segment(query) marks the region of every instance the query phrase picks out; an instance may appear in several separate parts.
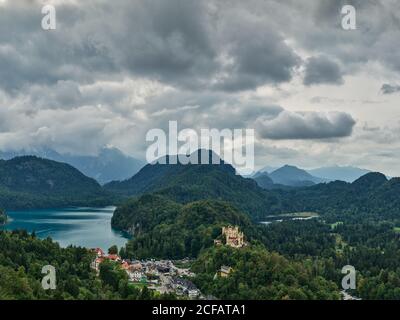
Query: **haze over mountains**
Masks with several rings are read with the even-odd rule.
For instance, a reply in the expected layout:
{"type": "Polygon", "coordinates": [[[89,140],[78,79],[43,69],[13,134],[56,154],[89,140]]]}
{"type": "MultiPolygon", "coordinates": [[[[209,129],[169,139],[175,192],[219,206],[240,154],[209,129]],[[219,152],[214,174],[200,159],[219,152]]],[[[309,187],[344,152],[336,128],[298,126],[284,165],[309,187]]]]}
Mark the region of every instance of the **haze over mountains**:
{"type": "Polygon", "coordinates": [[[338,180],[346,182],[352,182],[371,171],[354,167],[347,166],[341,167],[342,166],[322,167],[320,168],[307,170],[301,169],[295,166],[286,165],[280,168],[268,167],[270,166],[265,167],[255,174],[253,177],[261,187],[269,189],[270,188],[275,188],[278,186],[289,186],[293,187],[310,186],[315,184],[338,180]]]}
{"type": "Polygon", "coordinates": [[[334,181],[339,180],[347,182],[353,182],[362,176],[372,171],[350,166],[349,166],[334,166],[330,167],[324,167],[308,170],[307,172],[317,177],[324,178],[334,181]]]}

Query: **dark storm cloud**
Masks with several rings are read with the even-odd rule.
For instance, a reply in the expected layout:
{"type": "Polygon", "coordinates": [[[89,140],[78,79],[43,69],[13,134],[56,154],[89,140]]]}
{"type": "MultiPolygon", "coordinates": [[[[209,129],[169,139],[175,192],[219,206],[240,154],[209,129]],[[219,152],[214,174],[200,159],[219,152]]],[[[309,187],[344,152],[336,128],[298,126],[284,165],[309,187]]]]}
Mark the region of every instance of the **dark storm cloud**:
{"type": "MultiPolygon", "coordinates": [[[[110,144],[132,152],[145,150],[144,137],[149,128],[166,128],[169,120],[178,120],[181,128],[233,128],[256,127],[259,139],[257,148],[274,142],[280,146],[275,153],[284,158],[286,152],[297,158],[297,149],[305,148],[316,141],[301,141],[293,150],[282,147],[286,142],[268,140],[297,139],[309,140],[346,137],[352,134],[355,121],[349,113],[292,112],[288,108],[302,110],[303,89],[306,95],[315,88],[304,88],[298,80],[304,74],[304,84],[341,84],[348,75],[357,75],[369,63],[385,70],[377,77],[390,84],[400,71],[400,2],[392,0],[337,1],[333,0],[249,0],[245,2],[237,0],[114,0],[57,1],[57,31],[44,32],[40,26],[41,17],[39,1],[9,1],[0,5],[0,146],[21,147],[40,145],[81,152],[110,144]],[[357,31],[344,31],[341,27],[340,9],[343,4],[353,4],[357,10],[357,31]],[[282,102],[283,91],[299,99],[298,105],[294,100],[282,102]],[[388,73],[391,80],[384,80],[388,73]]],[[[345,105],[340,96],[314,100],[330,110],[349,108],[349,112],[358,112],[356,103],[347,100],[345,105]]],[[[350,88],[342,86],[339,93],[346,97],[350,88]]],[[[354,146],[358,146],[357,136],[352,135],[354,146]]],[[[317,95],[330,95],[319,91],[317,95]]],[[[370,134],[378,137],[378,131],[370,134]]]]}
{"type": "MultiPolygon", "coordinates": [[[[334,57],[344,66],[343,72],[353,74],[361,70],[369,62],[377,62],[392,71],[400,72],[400,63],[399,54],[397,49],[400,44],[400,1],[370,0],[322,0],[317,2],[313,0],[305,0],[304,8],[309,12],[303,12],[309,19],[303,19],[302,29],[290,29],[303,48],[334,57]],[[342,18],[341,9],[345,5],[353,5],[356,11],[357,30],[344,30],[341,25],[342,18]]],[[[302,22],[298,21],[297,26],[302,22]]]]}
{"type": "Polygon", "coordinates": [[[233,92],[255,89],[263,85],[276,85],[290,81],[295,71],[303,62],[287,39],[293,40],[301,49],[311,51],[314,56],[306,64],[306,75],[304,81],[306,85],[322,83],[339,84],[343,82],[342,75],[357,71],[366,61],[378,61],[389,68],[400,71],[398,48],[400,39],[400,2],[379,1],[305,0],[301,5],[296,1],[288,0],[279,2],[252,0],[247,5],[239,1],[220,2],[216,1],[174,0],[122,1],[89,0],[76,4],[66,1],[57,5],[57,31],[45,33],[40,27],[41,18],[39,1],[7,1],[0,11],[0,88],[14,92],[32,84],[53,85],[59,81],[76,81],[80,83],[92,83],[98,80],[139,76],[159,81],[174,87],[195,90],[218,90],[233,92]],[[340,9],[345,4],[353,4],[357,10],[357,30],[353,32],[344,31],[340,25],[341,20],[340,9]]]}
{"type": "Polygon", "coordinates": [[[260,131],[263,138],[276,140],[293,139],[325,139],[345,137],[350,136],[356,122],[349,114],[340,112],[321,113],[315,112],[307,112],[297,113],[284,111],[277,117],[273,120],[259,123],[260,127],[260,131]]]}
{"type": "Polygon", "coordinates": [[[391,94],[395,93],[400,92],[400,85],[384,84],[383,84],[381,88],[381,92],[386,95],[387,94],[391,94]]]}
{"type": "Polygon", "coordinates": [[[270,23],[263,21],[246,20],[245,16],[241,16],[240,13],[234,11],[225,17],[231,21],[237,21],[237,23],[228,25],[223,35],[225,46],[221,49],[226,51],[227,59],[233,61],[221,71],[226,76],[222,76],[217,83],[217,87],[229,91],[237,91],[255,88],[264,84],[277,84],[290,81],[293,75],[294,69],[300,65],[301,60],[291,47],[285,43],[284,39],[277,30],[270,23]]]}
{"type": "Polygon", "coordinates": [[[117,1],[120,11],[119,18],[126,25],[108,26],[113,29],[114,36],[106,41],[111,43],[111,46],[116,48],[114,54],[122,66],[133,73],[151,77],[169,83],[186,87],[197,87],[203,85],[213,74],[218,67],[216,60],[218,49],[213,38],[212,22],[205,2],[191,0],[185,1],[178,0],[166,1],[135,1],[134,3],[117,1]],[[121,48],[121,43],[125,44],[121,48]]]}
{"type": "Polygon", "coordinates": [[[0,12],[0,66],[3,75],[0,79],[0,86],[9,92],[17,90],[33,83],[51,85],[60,81],[71,80],[83,83],[91,83],[100,79],[128,76],[141,76],[181,88],[235,91],[254,89],[264,84],[275,84],[290,81],[295,67],[301,62],[292,48],[285,43],[278,30],[268,31],[264,22],[253,22],[251,18],[242,18],[245,9],[217,12],[212,2],[191,0],[169,0],[129,1],[117,0],[112,2],[102,1],[86,1],[77,5],[66,2],[57,6],[57,30],[49,32],[43,31],[40,26],[41,17],[39,1],[26,1],[24,5],[15,5],[8,1],[0,12]],[[8,30],[13,30],[15,36],[9,36],[8,30]]]}
{"type": "Polygon", "coordinates": [[[0,10],[0,87],[8,92],[15,93],[33,84],[52,85],[65,80],[75,80],[82,83],[95,81],[116,68],[107,48],[97,41],[94,35],[87,34],[88,29],[84,23],[82,11],[77,7],[65,4],[57,6],[57,23],[58,29],[54,31],[44,31],[41,27],[41,9],[42,5],[37,1],[21,1],[20,3],[6,2],[0,10]]]}
{"type": "Polygon", "coordinates": [[[343,84],[343,79],[340,67],[337,63],[327,57],[323,56],[316,57],[312,57],[307,60],[304,80],[304,84],[308,86],[312,85],[325,84],[343,84]]]}

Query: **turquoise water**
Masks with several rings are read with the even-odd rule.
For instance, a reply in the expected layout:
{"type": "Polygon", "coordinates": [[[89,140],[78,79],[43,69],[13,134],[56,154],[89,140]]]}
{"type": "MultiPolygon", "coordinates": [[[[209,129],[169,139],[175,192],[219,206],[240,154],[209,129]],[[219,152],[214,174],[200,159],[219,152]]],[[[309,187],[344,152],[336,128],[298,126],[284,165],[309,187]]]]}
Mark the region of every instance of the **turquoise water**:
{"type": "Polygon", "coordinates": [[[10,219],[6,226],[0,228],[9,230],[24,229],[30,232],[35,231],[37,236],[41,238],[50,237],[64,247],[71,245],[82,246],[90,248],[99,247],[106,250],[114,244],[120,247],[126,243],[127,239],[126,235],[111,228],[111,218],[115,207],[106,207],[104,208],[76,208],[54,209],[39,210],[19,211],[11,211],[7,212],[10,219]]]}

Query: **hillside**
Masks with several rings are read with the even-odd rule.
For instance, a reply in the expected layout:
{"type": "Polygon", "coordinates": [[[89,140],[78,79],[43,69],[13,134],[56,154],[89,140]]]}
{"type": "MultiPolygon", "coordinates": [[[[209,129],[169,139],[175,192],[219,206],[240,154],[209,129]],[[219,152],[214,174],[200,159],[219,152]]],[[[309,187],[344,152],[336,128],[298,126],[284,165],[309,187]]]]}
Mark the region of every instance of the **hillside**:
{"type": "Polygon", "coordinates": [[[194,281],[204,293],[209,294],[221,299],[339,299],[340,295],[337,286],[332,282],[315,273],[311,264],[304,261],[298,261],[290,260],[277,253],[270,253],[262,243],[267,243],[265,238],[266,228],[262,225],[252,223],[246,214],[242,213],[225,202],[208,200],[198,201],[182,205],[158,195],[144,195],[137,199],[133,199],[116,210],[112,221],[114,227],[124,227],[125,231],[129,231],[135,235],[121,251],[122,256],[136,259],[149,258],[177,259],[188,257],[196,259],[192,269],[196,274],[194,281]],[[247,246],[237,249],[222,244],[215,246],[214,239],[221,238],[221,228],[228,225],[238,226],[245,236],[247,246]],[[224,265],[230,266],[233,273],[226,278],[215,277],[216,272],[224,265]]]}
{"type": "Polygon", "coordinates": [[[299,187],[304,186],[308,186],[324,182],[324,179],[318,178],[313,176],[304,170],[298,168],[294,166],[286,165],[270,173],[269,176],[273,181],[276,184],[299,187]]]}
{"type": "Polygon", "coordinates": [[[121,251],[123,257],[143,258],[147,257],[176,259],[186,257],[196,258],[192,269],[196,273],[195,284],[205,293],[224,299],[339,299],[338,287],[342,280],[341,268],[350,261],[357,265],[360,277],[355,295],[365,298],[398,299],[399,293],[394,284],[400,279],[398,274],[400,215],[400,178],[388,179],[381,173],[368,173],[352,183],[340,181],[300,188],[280,189],[267,191],[278,199],[279,206],[264,208],[265,214],[314,211],[320,213],[320,217],[310,220],[290,220],[272,223],[266,226],[252,222],[247,215],[234,208],[231,204],[215,200],[204,200],[186,203],[178,203],[160,193],[148,194],[130,200],[116,210],[112,222],[114,227],[130,232],[135,235],[121,251]],[[215,246],[213,242],[221,233],[221,227],[228,224],[239,225],[250,245],[239,249],[234,249],[223,245],[215,246]],[[233,270],[227,278],[214,277],[221,266],[229,266],[233,270]],[[375,290],[377,284],[387,291],[375,290]]]}
{"type": "Polygon", "coordinates": [[[269,177],[268,173],[264,172],[258,172],[253,178],[261,188],[268,189],[269,189],[273,188],[274,184],[274,181],[269,177]]]}
{"type": "Polygon", "coordinates": [[[70,165],[40,158],[32,156],[27,156],[6,160],[0,160],[0,207],[7,209],[33,208],[39,208],[59,206],[88,205],[97,205],[109,204],[111,198],[109,194],[103,190],[99,184],[93,179],[87,177],[70,165]]]}
{"type": "Polygon", "coordinates": [[[148,164],[129,180],[118,182],[114,182],[104,185],[105,189],[114,193],[127,196],[138,195],[146,193],[157,193],[177,202],[182,203],[186,203],[199,200],[208,199],[220,200],[229,202],[238,208],[249,214],[254,219],[259,219],[265,215],[265,209],[280,207],[280,205],[277,197],[259,187],[253,179],[247,179],[235,174],[235,169],[230,165],[222,162],[219,164],[213,164],[195,165],[189,164],[185,165],[181,164],[148,164]]]}
{"type": "Polygon", "coordinates": [[[342,212],[377,213],[382,212],[396,214],[400,214],[400,202],[399,198],[395,196],[400,190],[399,178],[393,178],[389,181],[383,174],[371,172],[361,177],[352,183],[337,181],[325,184],[320,184],[306,188],[300,188],[289,190],[275,190],[281,200],[283,210],[292,212],[297,211],[317,211],[323,213],[329,211],[342,212]]]}
{"type": "Polygon", "coordinates": [[[312,176],[305,171],[291,166],[285,166],[269,174],[261,172],[251,179],[235,174],[235,169],[230,165],[223,162],[219,164],[199,165],[168,164],[168,160],[166,164],[148,164],[130,179],[120,182],[112,182],[104,186],[106,190],[125,197],[141,195],[147,193],[155,193],[163,196],[175,202],[183,204],[195,201],[207,199],[226,201],[250,216],[252,220],[259,221],[267,215],[285,212],[317,211],[322,214],[328,210],[373,211],[392,210],[393,205],[387,201],[388,195],[393,193],[393,189],[397,188],[396,180],[390,181],[381,173],[369,173],[361,177],[352,183],[337,181],[314,184],[323,180],[312,176]]]}
{"type": "Polygon", "coordinates": [[[102,272],[97,276],[95,271],[90,267],[95,255],[89,249],[71,246],[67,248],[61,248],[58,243],[54,242],[50,239],[40,240],[35,235],[31,235],[23,231],[0,231],[0,300],[103,300],[120,300],[155,299],[170,298],[170,296],[156,296],[148,291],[143,292],[129,283],[127,275],[119,266],[108,263],[104,263],[101,268],[102,272]],[[42,286],[42,280],[44,276],[41,272],[42,266],[51,265],[56,269],[56,290],[44,290],[42,286]]]}
{"type": "Polygon", "coordinates": [[[204,293],[223,299],[276,300],[336,300],[340,298],[339,290],[336,284],[315,273],[311,264],[298,262],[287,259],[281,255],[267,251],[264,247],[260,246],[250,246],[237,250],[226,246],[212,247],[204,251],[195,262],[193,269],[197,274],[195,282],[204,293]],[[222,266],[230,266],[232,270],[228,277],[215,277],[216,271],[222,266]]]}
{"type": "Polygon", "coordinates": [[[138,258],[152,257],[157,258],[172,258],[197,257],[200,251],[213,245],[213,240],[221,234],[221,228],[231,224],[240,226],[249,238],[253,239],[262,237],[260,232],[250,221],[249,217],[225,202],[208,200],[197,201],[182,205],[158,195],[145,195],[139,198],[131,200],[116,210],[112,219],[112,226],[129,232],[135,236],[126,246],[127,256],[134,256],[138,258]]]}

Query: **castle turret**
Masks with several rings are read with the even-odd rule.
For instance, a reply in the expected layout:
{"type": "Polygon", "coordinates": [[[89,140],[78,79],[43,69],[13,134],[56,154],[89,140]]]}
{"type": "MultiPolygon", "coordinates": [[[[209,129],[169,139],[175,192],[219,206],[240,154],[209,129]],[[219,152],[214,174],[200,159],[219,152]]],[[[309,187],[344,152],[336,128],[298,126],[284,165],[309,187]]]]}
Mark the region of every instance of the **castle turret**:
{"type": "Polygon", "coordinates": [[[226,227],[222,227],[222,235],[224,235],[226,239],[226,245],[236,248],[239,248],[244,246],[244,236],[243,232],[240,232],[238,226],[232,227],[234,226],[230,226],[226,227]]]}

